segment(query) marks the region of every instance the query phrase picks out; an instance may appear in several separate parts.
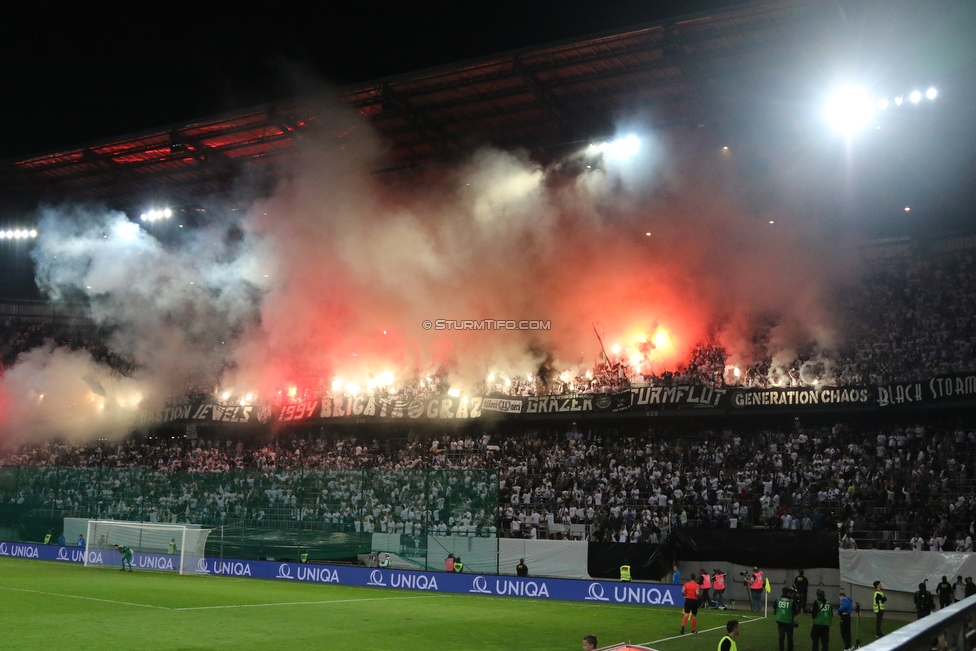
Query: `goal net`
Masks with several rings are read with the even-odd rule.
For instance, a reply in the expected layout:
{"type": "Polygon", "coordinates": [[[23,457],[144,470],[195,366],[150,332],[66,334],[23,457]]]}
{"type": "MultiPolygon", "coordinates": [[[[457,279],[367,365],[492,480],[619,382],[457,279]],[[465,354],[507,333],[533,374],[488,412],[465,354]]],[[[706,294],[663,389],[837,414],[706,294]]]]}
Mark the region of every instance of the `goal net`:
{"type": "Polygon", "coordinates": [[[205,560],[205,547],[207,538],[211,530],[192,525],[148,523],[102,520],[88,520],[85,540],[85,566],[123,567],[123,556],[114,546],[127,547],[132,551],[131,565],[135,568],[177,572],[183,574],[206,573],[205,560]]]}

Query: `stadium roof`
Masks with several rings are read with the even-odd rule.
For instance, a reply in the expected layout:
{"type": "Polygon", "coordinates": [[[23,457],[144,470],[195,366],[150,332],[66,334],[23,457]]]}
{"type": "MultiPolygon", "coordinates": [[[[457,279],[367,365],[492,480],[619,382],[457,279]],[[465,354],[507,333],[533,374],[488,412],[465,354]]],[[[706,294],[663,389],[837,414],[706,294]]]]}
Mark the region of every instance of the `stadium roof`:
{"type": "MultiPolygon", "coordinates": [[[[642,111],[653,116],[655,126],[707,124],[734,114],[735,88],[824,32],[838,21],[835,5],[818,0],[780,0],[741,5],[723,11],[660,22],[612,34],[525,50],[400,76],[343,89],[331,100],[347,104],[369,120],[391,147],[387,170],[453,158],[485,142],[543,152],[611,134],[616,117],[642,111]]],[[[0,182],[29,197],[101,201],[123,207],[161,194],[174,204],[227,192],[244,173],[252,179],[268,178],[269,164],[279,159],[316,128],[324,98],[320,96],[294,99],[222,116],[0,164],[0,182]]]]}

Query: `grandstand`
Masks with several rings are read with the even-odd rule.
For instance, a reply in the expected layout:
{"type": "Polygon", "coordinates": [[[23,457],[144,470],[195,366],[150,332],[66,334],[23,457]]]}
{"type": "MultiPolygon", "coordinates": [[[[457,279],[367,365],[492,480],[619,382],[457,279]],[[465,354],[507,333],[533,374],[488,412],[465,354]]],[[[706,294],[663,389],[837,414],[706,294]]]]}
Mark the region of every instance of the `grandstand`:
{"type": "MultiPolygon", "coordinates": [[[[950,575],[955,603],[976,594],[961,579],[976,568],[976,231],[940,229],[973,206],[947,207],[914,185],[876,202],[861,197],[894,190],[904,179],[855,178],[852,152],[877,154],[889,173],[924,135],[959,141],[972,66],[949,69],[927,95],[902,91],[903,75],[887,74],[864,125],[905,138],[879,141],[847,131],[811,136],[813,121],[781,107],[798,103],[810,58],[841,47],[859,25],[907,25],[878,1],[845,8],[819,0],[765,0],[398,76],[0,163],[0,205],[30,206],[39,236],[0,234],[0,270],[31,284],[0,297],[0,555],[0,600],[19,595],[25,623],[33,600],[85,602],[99,617],[77,640],[96,642],[114,607],[139,610],[130,627],[160,631],[156,649],[182,648],[178,632],[200,637],[222,612],[235,648],[268,648],[265,627],[333,621],[337,646],[456,648],[457,636],[428,635],[425,621],[445,628],[470,617],[470,648],[564,648],[592,631],[614,648],[679,649],[698,645],[676,634],[682,588],[671,572],[727,575],[724,609],[702,610],[703,637],[715,645],[732,613],[743,624],[742,650],[771,648],[775,634],[747,578],[761,566],[773,598],[801,567],[836,607],[838,588],[857,599],[869,620],[858,636],[880,649],[967,645],[968,602],[949,606],[928,621],[900,629],[917,583],[950,575]],[[886,636],[874,642],[871,577],[878,575],[890,592],[886,636]],[[135,580],[79,566],[119,566],[116,544],[135,545],[135,580]],[[202,531],[195,554],[166,544],[170,531],[202,531]],[[875,222],[938,213],[927,224],[875,222]],[[140,522],[159,533],[143,549],[140,522]],[[144,572],[174,565],[184,577],[144,572]],[[534,631],[538,621],[554,621],[557,633],[534,631]],[[837,224],[861,210],[865,224],[837,224]],[[834,183],[845,164],[847,188],[834,183]]],[[[41,645],[31,625],[13,633],[23,649],[41,645]]],[[[295,649],[319,643],[302,635],[295,649]]]]}

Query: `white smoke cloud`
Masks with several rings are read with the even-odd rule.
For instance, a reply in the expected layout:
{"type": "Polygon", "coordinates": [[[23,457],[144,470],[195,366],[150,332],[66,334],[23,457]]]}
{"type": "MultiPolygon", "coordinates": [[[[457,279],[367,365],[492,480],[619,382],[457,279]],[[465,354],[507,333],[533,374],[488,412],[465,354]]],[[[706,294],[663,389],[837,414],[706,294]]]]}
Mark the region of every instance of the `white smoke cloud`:
{"type": "MultiPolygon", "coordinates": [[[[41,391],[61,404],[84,399],[84,377],[103,377],[112,386],[137,387],[143,406],[157,406],[189,384],[215,384],[269,396],[291,384],[320,391],[338,378],[364,386],[380,373],[392,373],[399,382],[437,372],[449,372],[453,386],[471,387],[489,373],[525,377],[550,358],[555,370],[582,374],[600,354],[592,323],[604,324],[608,345],[642,346],[658,369],[670,368],[713,331],[743,365],[757,355],[748,333],[758,314],[775,317],[770,350],[778,367],[788,365],[800,347],[815,341],[825,356],[835,342],[825,290],[831,284],[828,248],[801,230],[767,229],[765,215],[743,207],[738,199],[744,180],[701,153],[706,148],[689,134],[681,145],[658,138],[637,167],[593,166],[570,175],[563,164],[544,168],[524,153],[482,149],[454,169],[374,175],[385,154],[374,133],[347,111],[333,109],[318,120],[325,137],[304,143],[271,197],[255,202],[244,217],[229,212],[174,238],[160,238],[119,212],[77,207],[44,208],[35,253],[38,286],[54,300],[87,295],[95,322],[111,331],[109,346],[136,364],[130,379],[118,380],[83,354],[48,348],[27,355],[0,381],[0,396],[27,405],[29,391],[41,391]],[[422,329],[425,319],[547,319],[553,328],[542,332],[441,332],[422,329]],[[668,346],[647,344],[663,328],[668,346]]],[[[9,421],[41,434],[101,432],[93,415],[64,427],[47,411],[23,408],[9,421]]]]}

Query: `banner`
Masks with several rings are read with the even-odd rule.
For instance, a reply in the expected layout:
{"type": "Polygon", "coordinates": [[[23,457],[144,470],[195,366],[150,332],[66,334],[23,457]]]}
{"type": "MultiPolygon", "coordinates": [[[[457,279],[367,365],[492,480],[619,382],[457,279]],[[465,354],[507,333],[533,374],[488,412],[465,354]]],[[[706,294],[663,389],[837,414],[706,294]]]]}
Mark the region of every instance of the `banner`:
{"type": "MultiPolygon", "coordinates": [[[[376,569],[357,567],[234,559],[197,558],[192,567],[183,568],[188,573],[368,587],[392,588],[415,591],[555,600],[657,606],[681,606],[683,602],[680,592],[681,586],[647,583],[625,583],[613,581],[594,581],[537,577],[522,577],[376,569]]],[[[34,544],[0,542],[0,556],[41,560],[83,563],[85,551],[81,548],[34,544]]],[[[133,567],[150,569],[178,569],[179,556],[134,552],[133,567]]],[[[89,551],[89,564],[114,566],[120,563],[118,553],[113,550],[89,551]]]]}
{"type": "Polygon", "coordinates": [[[796,388],[782,388],[739,390],[732,392],[731,404],[733,408],[758,407],[762,408],[779,407],[815,407],[820,405],[833,408],[855,406],[869,407],[877,405],[877,390],[873,387],[798,387],[796,388]]]}
{"type": "Polygon", "coordinates": [[[671,555],[665,553],[667,548],[659,544],[641,543],[636,544],[622,543],[589,542],[587,552],[587,570],[589,575],[595,578],[618,579],[621,565],[630,565],[632,577],[636,580],[657,580],[671,571],[671,555]]]}
{"type": "Polygon", "coordinates": [[[135,424],[145,426],[173,424],[200,425],[265,426],[272,422],[284,424],[320,422],[324,419],[355,421],[466,421],[482,418],[486,413],[496,418],[524,419],[569,417],[590,415],[603,416],[627,412],[637,416],[656,416],[671,412],[703,411],[718,415],[742,412],[865,410],[971,401],[976,401],[976,374],[960,374],[913,382],[882,385],[839,387],[781,387],[750,389],[709,387],[690,385],[634,387],[629,390],[611,393],[575,394],[517,397],[497,395],[493,397],[444,395],[419,399],[405,399],[394,396],[348,395],[321,398],[274,407],[267,405],[223,405],[208,403],[189,403],[151,412],[139,411],[135,424]]]}
{"type": "Polygon", "coordinates": [[[198,422],[202,424],[234,424],[238,425],[251,424],[266,425],[272,418],[272,411],[269,406],[253,405],[222,405],[210,403],[189,403],[178,405],[155,411],[140,410],[137,414],[136,425],[153,425],[177,422],[198,422]]]}
{"type": "Polygon", "coordinates": [[[504,413],[513,413],[517,414],[522,412],[522,403],[521,399],[507,399],[485,398],[482,408],[485,411],[492,411],[504,413]]]}
{"type": "Polygon", "coordinates": [[[719,559],[746,566],[757,565],[767,568],[794,568],[801,567],[838,568],[838,531],[801,531],[753,529],[701,529],[680,527],[674,529],[668,542],[675,558],[684,561],[706,561],[719,559]]]}
{"type": "Polygon", "coordinates": [[[684,408],[709,409],[728,406],[729,400],[727,396],[729,389],[687,385],[668,387],[644,387],[631,389],[631,407],[654,410],[659,409],[680,409],[684,408]]]}
{"type": "Polygon", "coordinates": [[[967,375],[945,376],[931,379],[923,382],[905,383],[878,386],[878,406],[884,407],[926,403],[945,402],[976,397],[976,374],[967,375]]]}
{"type": "Polygon", "coordinates": [[[631,398],[631,391],[613,393],[554,395],[522,398],[523,402],[522,414],[545,414],[624,411],[630,408],[631,398]]]}
{"type": "Polygon", "coordinates": [[[444,396],[432,398],[407,400],[394,397],[346,395],[338,398],[323,399],[320,418],[362,417],[382,419],[415,420],[419,419],[438,420],[460,420],[480,418],[484,398],[480,396],[468,397],[456,397],[444,396]]]}

